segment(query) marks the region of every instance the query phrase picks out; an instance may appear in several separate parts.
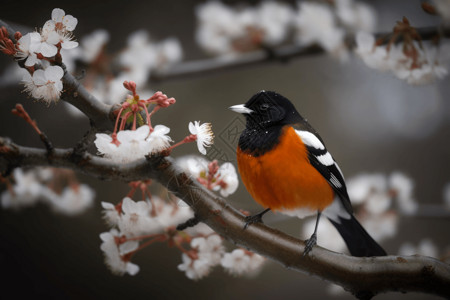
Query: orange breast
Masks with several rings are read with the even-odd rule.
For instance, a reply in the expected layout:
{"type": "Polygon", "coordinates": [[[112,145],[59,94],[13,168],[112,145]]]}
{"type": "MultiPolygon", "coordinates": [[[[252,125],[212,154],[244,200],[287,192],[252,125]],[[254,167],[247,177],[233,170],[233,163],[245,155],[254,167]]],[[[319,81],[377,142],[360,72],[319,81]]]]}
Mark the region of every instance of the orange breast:
{"type": "Polygon", "coordinates": [[[304,208],[321,211],[331,204],[334,197],[334,193],[331,187],[321,174],[310,164],[307,154],[307,149],[293,128],[289,126],[282,131],[279,144],[271,150],[260,156],[256,157],[243,152],[238,148],[237,153],[238,167],[243,182],[249,192],[255,200],[264,207],[276,211],[304,208]]]}

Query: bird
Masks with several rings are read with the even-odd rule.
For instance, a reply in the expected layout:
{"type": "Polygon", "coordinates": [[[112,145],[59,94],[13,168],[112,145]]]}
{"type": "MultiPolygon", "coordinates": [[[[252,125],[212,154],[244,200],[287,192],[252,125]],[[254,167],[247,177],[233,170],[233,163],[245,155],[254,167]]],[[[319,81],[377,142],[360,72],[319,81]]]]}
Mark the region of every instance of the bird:
{"type": "Polygon", "coordinates": [[[262,216],[269,211],[279,212],[291,216],[302,218],[309,216],[317,215],[314,231],[310,238],[306,240],[303,255],[307,255],[317,243],[317,230],[321,216],[326,216],[332,223],[344,240],[352,256],[362,257],[381,256],[388,255],[385,251],[367,232],[355,218],[342,171],[327,149],[322,139],[315,129],[299,113],[290,100],[275,92],[262,90],[250,98],[245,104],[234,105],[228,108],[233,111],[244,115],[246,120],[245,128],[240,135],[237,148],[237,156],[238,170],[246,188],[255,201],[265,209],[259,213],[245,217],[245,229],[253,223],[262,222],[262,216]]]}

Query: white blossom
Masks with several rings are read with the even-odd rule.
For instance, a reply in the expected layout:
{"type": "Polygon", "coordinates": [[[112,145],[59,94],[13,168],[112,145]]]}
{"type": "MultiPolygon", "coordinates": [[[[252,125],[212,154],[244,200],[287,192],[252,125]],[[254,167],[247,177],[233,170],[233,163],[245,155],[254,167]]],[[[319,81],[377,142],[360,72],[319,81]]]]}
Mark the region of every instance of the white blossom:
{"type": "Polygon", "coordinates": [[[394,191],[397,202],[398,207],[401,212],[405,214],[410,214],[416,212],[418,208],[418,205],[416,201],[413,197],[413,193],[414,185],[413,181],[405,175],[399,172],[395,172],[390,175],[389,179],[390,189],[394,191]]]}
{"type": "Polygon", "coordinates": [[[387,46],[376,46],[374,36],[368,33],[362,32],[358,32],[356,36],[357,46],[354,51],[360,56],[367,66],[382,71],[391,71],[398,79],[405,80],[408,84],[415,85],[422,85],[432,83],[447,76],[448,72],[446,65],[449,59],[448,52],[449,48],[448,44],[443,44],[438,48],[424,43],[422,48],[417,42],[413,42],[412,46],[416,48],[418,56],[414,58],[406,56],[404,53],[402,44],[398,45],[392,44],[388,50],[387,46]]]}
{"type": "Polygon", "coordinates": [[[199,25],[197,29],[196,36],[197,41],[201,47],[211,54],[227,54],[231,55],[237,52],[253,50],[261,46],[261,44],[270,45],[275,45],[281,43],[287,37],[292,20],[293,13],[289,6],[285,4],[273,1],[264,1],[256,7],[237,8],[233,9],[218,1],[209,1],[197,7],[196,12],[199,25]]]}
{"type": "Polygon", "coordinates": [[[84,212],[88,208],[92,206],[95,193],[90,187],[84,184],[82,184],[75,188],[71,187],[66,187],[58,197],[52,197],[50,202],[54,210],[61,213],[68,215],[78,215],[84,212]]]}
{"type": "Polygon", "coordinates": [[[56,47],[57,41],[57,35],[55,31],[44,27],[39,36],[39,39],[36,38],[31,40],[29,48],[31,52],[35,53],[39,53],[46,57],[52,57],[56,55],[59,49],[56,47]]]}
{"type": "Polygon", "coordinates": [[[373,8],[363,2],[351,0],[335,0],[336,9],[336,13],[338,18],[345,26],[353,31],[357,31],[374,32],[376,25],[376,14],[373,8]]]}
{"type": "Polygon", "coordinates": [[[120,231],[128,236],[136,236],[145,235],[162,232],[166,228],[177,225],[193,217],[193,213],[190,207],[179,207],[174,204],[170,204],[158,197],[153,196],[151,201],[140,201],[136,202],[127,197],[122,200],[122,213],[117,223],[120,231]],[[154,207],[150,204],[154,203],[154,207]]]}
{"type": "Polygon", "coordinates": [[[229,253],[225,253],[221,261],[221,264],[224,269],[231,274],[240,276],[245,274],[250,275],[254,275],[260,270],[262,266],[265,261],[264,257],[261,256],[255,253],[251,253],[242,249],[236,249],[229,253]]]}
{"type": "Polygon", "coordinates": [[[50,66],[43,70],[41,69],[34,71],[33,76],[27,73],[24,77],[23,80],[25,87],[25,91],[29,93],[32,97],[38,100],[42,100],[48,103],[58,101],[63,88],[63,84],[61,80],[64,74],[64,72],[62,68],[58,66],[50,66]]]}
{"type": "Polygon", "coordinates": [[[102,241],[100,248],[104,252],[105,260],[106,264],[114,274],[119,275],[123,275],[127,273],[131,275],[136,275],[139,271],[139,266],[128,261],[122,256],[125,249],[129,252],[136,250],[138,247],[139,243],[135,241],[128,241],[123,244],[119,245],[122,250],[122,255],[119,251],[119,246],[115,240],[120,236],[119,232],[115,229],[111,229],[109,232],[105,232],[99,235],[102,241]]]}
{"type": "Polygon", "coordinates": [[[27,207],[33,205],[38,201],[46,187],[43,186],[39,180],[36,173],[32,170],[24,172],[21,168],[16,168],[13,172],[15,183],[12,187],[12,191],[6,190],[1,195],[1,204],[3,208],[7,208],[18,209],[23,207],[27,207]]]}
{"type": "Polygon", "coordinates": [[[187,255],[188,254],[183,253],[182,255],[182,259],[183,263],[178,265],[178,269],[181,271],[184,271],[186,275],[189,279],[196,280],[200,279],[208,275],[210,271],[211,267],[211,266],[207,258],[198,258],[193,260],[192,258],[187,255]]]}
{"type": "Polygon", "coordinates": [[[185,272],[187,277],[191,279],[196,280],[200,279],[209,274],[211,267],[212,267],[220,263],[222,256],[224,252],[224,248],[222,244],[222,239],[217,234],[213,234],[207,237],[199,237],[192,239],[191,243],[191,247],[196,250],[195,258],[193,258],[188,255],[184,253],[182,256],[183,264],[178,265],[178,269],[185,272]]]}
{"type": "Polygon", "coordinates": [[[137,236],[144,235],[160,231],[161,229],[158,225],[155,219],[151,218],[150,214],[151,212],[151,207],[148,203],[144,201],[140,201],[136,202],[131,199],[127,197],[122,200],[122,214],[117,225],[122,233],[128,236],[137,236]]]}
{"type": "Polygon", "coordinates": [[[157,63],[155,67],[164,68],[182,60],[183,56],[183,52],[181,44],[179,40],[175,38],[167,38],[156,45],[157,58],[156,56],[157,63]]]}
{"type": "Polygon", "coordinates": [[[127,41],[127,47],[125,51],[121,54],[120,59],[122,65],[132,67],[142,65],[149,67],[155,64],[155,52],[154,45],[150,43],[150,38],[148,32],[144,30],[140,30],[135,32],[130,35],[127,41]]]}
{"type": "Polygon", "coordinates": [[[209,226],[202,222],[192,227],[190,227],[184,230],[186,233],[192,236],[207,236],[215,233],[209,226]]]}
{"type": "Polygon", "coordinates": [[[71,49],[75,48],[78,46],[78,42],[73,41],[73,35],[69,32],[52,31],[49,35],[47,39],[47,43],[50,43],[54,45],[60,44],[62,49],[68,50],[71,49]]]}
{"type": "Polygon", "coordinates": [[[167,127],[163,125],[156,125],[153,132],[152,132],[148,138],[148,142],[151,146],[150,153],[155,153],[163,151],[161,150],[167,149],[172,141],[171,137],[167,135],[170,131],[170,128],[167,127]]]}
{"type": "Polygon", "coordinates": [[[51,15],[52,19],[46,22],[46,26],[44,25],[45,28],[47,25],[49,28],[53,27],[53,30],[64,31],[73,31],[76,27],[78,20],[74,17],[71,15],[65,15],[65,14],[64,10],[57,8],[53,9],[53,10],[51,15]]]}
{"type": "Polygon", "coordinates": [[[383,71],[391,70],[393,62],[390,58],[387,51],[386,47],[381,46],[375,47],[375,39],[372,34],[360,31],[356,35],[356,45],[355,52],[359,55],[366,65],[371,68],[383,71]]]}
{"type": "Polygon", "coordinates": [[[190,175],[196,179],[207,173],[209,161],[204,158],[199,156],[188,155],[190,156],[184,156],[177,159],[176,162],[177,166],[183,171],[190,175]]]}
{"type": "Polygon", "coordinates": [[[289,27],[292,23],[293,15],[292,9],[286,4],[274,1],[264,1],[255,9],[256,11],[255,23],[253,26],[260,29],[263,35],[263,42],[268,45],[277,45],[285,40],[289,32],[289,27]]]}
{"type": "Polygon", "coordinates": [[[195,216],[192,210],[188,205],[183,206],[173,203],[168,203],[160,198],[153,196],[153,203],[155,203],[156,214],[157,212],[156,218],[158,223],[161,228],[166,228],[178,225],[195,216]]]}
{"type": "Polygon", "coordinates": [[[219,185],[215,186],[214,190],[220,190],[220,194],[224,197],[226,197],[233,193],[237,190],[239,183],[238,177],[234,165],[228,162],[224,162],[219,168],[218,173],[219,175],[217,179],[218,181],[223,183],[223,185],[219,185]]]}
{"type": "Polygon", "coordinates": [[[169,128],[163,125],[156,125],[153,133],[150,133],[150,129],[148,125],[144,125],[134,130],[122,130],[117,133],[117,139],[120,143],[118,146],[112,143],[113,140],[111,136],[103,133],[96,134],[96,139],[94,142],[99,152],[111,160],[121,163],[128,163],[144,157],[146,155],[151,153],[160,151],[168,147],[171,140],[171,138],[166,135],[170,130],[169,128]]]}
{"type": "Polygon", "coordinates": [[[353,204],[360,204],[364,203],[371,194],[375,192],[380,193],[378,192],[385,193],[387,190],[387,181],[386,177],[381,174],[360,174],[360,175],[347,179],[347,190],[351,200],[353,204]]]}
{"type": "Polygon", "coordinates": [[[109,225],[114,226],[118,225],[119,219],[120,221],[120,216],[119,212],[114,204],[107,202],[103,202],[102,200],[101,205],[103,209],[102,213],[104,219],[109,225]]]}
{"type": "Polygon", "coordinates": [[[26,59],[25,64],[25,66],[31,67],[40,62],[40,61],[37,57],[36,53],[32,52],[30,48],[31,45],[37,43],[41,40],[40,34],[37,32],[31,32],[21,37],[17,42],[18,51],[17,52],[15,56],[17,59],[21,60],[26,59]]]}
{"type": "Polygon", "coordinates": [[[82,55],[79,57],[86,63],[92,63],[99,55],[109,40],[110,37],[109,32],[103,29],[99,29],[83,37],[80,41],[80,47],[82,50],[82,55]]]}
{"type": "Polygon", "coordinates": [[[212,127],[210,123],[204,123],[200,125],[200,121],[194,121],[194,123],[190,122],[189,125],[189,129],[190,133],[196,135],[197,137],[197,145],[198,149],[201,154],[206,155],[206,151],[205,147],[210,147],[213,143],[213,139],[214,137],[211,128],[212,127]]]}
{"type": "Polygon", "coordinates": [[[209,1],[202,5],[199,5],[196,9],[196,14],[199,24],[196,33],[196,39],[200,46],[208,52],[214,54],[220,54],[233,52],[233,48],[231,42],[231,37],[242,31],[238,22],[235,22],[235,12],[230,8],[219,1],[209,1]]]}
{"type": "Polygon", "coordinates": [[[300,2],[299,5],[298,11],[295,17],[296,41],[302,46],[308,46],[316,43],[322,47],[326,51],[342,59],[346,59],[347,51],[343,41],[345,34],[344,30],[338,27],[335,17],[329,6],[323,4],[312,2],[300,2]]]}
{"type": "Polygon", "coordinates": [[[361,224],[367,231],[374,240],[380,242],[388,238],[392,238],[397,234],[398,224],[398,217],[396,213],[391,212],[387,212],[382,214],[373,214],[366,216],[363,218],[359,218],[361,224]]]}
{"type": "Polygon", "coordinates": [[[222,256],[224,252],[224,247],[222,243],[222,240],[220,236],[216,234],[213,234],[207,237],[199,237],[192,239],[191,243],[191,247],[197,250],[197,255],[202,259],[206,259],[212,267],[220,263],[222,256]]]}

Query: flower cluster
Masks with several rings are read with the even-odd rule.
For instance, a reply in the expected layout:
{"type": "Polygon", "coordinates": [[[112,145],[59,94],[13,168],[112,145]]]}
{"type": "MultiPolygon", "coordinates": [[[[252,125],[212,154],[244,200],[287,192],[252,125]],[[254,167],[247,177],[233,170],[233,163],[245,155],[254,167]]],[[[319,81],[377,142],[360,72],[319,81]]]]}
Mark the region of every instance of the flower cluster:
{"type": "Polygon", "coordinates": [[[196,35],[196,39],[200,46],[208,52],[212,54],[224,54],[249,51],[258,48],[262,45],[275,45],[280,43],[286,38],[293,13],[287,5],[281,3],[269,1],[265,1],[255,8],[233,9],[218,1],[210,1],[197,7],[196,13],[199,24],[196,35]]]}
{"type": "Polygon", "coordinates": [[[132,256],[138,251],[155,242],[163,242],[173,238],[175,233],[173,227],[180,223],[185,221],[193,216],[192,210],[188,207],[181,207],[163,200],[159,197],[148,195],[151,197],[144,201],[135,202],[129,197],[124,198],[120,203],[116,205],[106,202],[102,202],[103,214],[106,221],[112,227],[110,231],[99,234],[102,241],[101,249],[104,253],[105,257],[105,262],[114,274],[122,275],[126,273],[134,275],[139,271],[139,267],[131,262],[132,256]]]}
{"type": "Polygon", "coordinates": [[[212,267],[220,265],[229,273],[237,276],[248,275],[250,276],[258,273],[261,269],[265,261],[264,257],[257,254],[240,248],[236,249],[231,252],[225,252],[221,237],[216,234],[212,234],[204,237],[199,237],[192,239],[190,244],[191,249],[188,253],[183,253],[182,258],[183,263],[178,265],[178,269],[185,272],[186,276],[193,280],[198,280],[208,275],[212,267]]]}
{"type": "Polygon", "coordinates": [[[101,248],[104,253],[106,264],[114,274],[121,275],[125,274],[134,275],[138,273],[139,266],[131,262],[132,257],[141,250],[156,242],[167,242],[168,246],[177,248],[182,254],[182,263],[178,265],[179,270],[184,272],[189,279],[198,280],[208,275],[213,267],[220,265],[229,272],[236,275],[255,274],[261,267],[265,260],[259,255],[240,249],[227,253],[223,244],[223,239],[207,226],[201,223],[181,231],[175,230],[175,226],[194,217],[193,211],[182,200],[172,197],[167,201],[150,193],[148,189],[152,181],[139,181],[130,183],[131,190],[121,202],[115,205],[107,202],[102,202],[103,214],[106,223],[111,227],[110,231],[99,234],[102,241],[101,248]],[[143,200],[135,202],[130,198],[137,189],[141,189],[143,200]]]}
{"type": "Polygon", "coordinates": [[[448,59],[447,54],[448,50],[448,44],[443,45],[441,48],[421,42],[420,37],[414,28],[410,26],[409,22],[405,17],[403,20],[398,22],[394,30],[394,34],[387,45],[379,45],[380,41],[376,41],[373,35],[363,32],[359,32],[356,36],[356,42],[357,46],[355,51],[361,58],[368,67],[382,71],[390,71],[398,78],[404,80],[409,84],[416,85],[428,84],[445,77],[448,73],[446,66],[448,59]],[[395,42],[398,36],[403,36],[402,42],[396,45],[395,42]]]}
{"type": "Polygon", "coordinates": [[[39,168],[27,170],[16,168],[13,173],[14,184],[7,182],[9,188],[1,194],[1,206],[5,209],[18,209],[31,206],[41,202],[49,205],[55,211],[67,215],[79,215],[92,205],[95,194],[93,190],[88,186],[84,184],[79,184],[75,177],[73,171],[52,169],[50,168],[39,168]]]}
{"type": "Polygon", "coordinates": [[[169,128],[163,125],[156,125],[154,128],[151,124],[151,116],[160,109],[168,107],[176,102],[175,98],[170,98],[161,92],[157,92],[151,97],[145,100],[140,98],[136,91],[136,83],[132,81],[125,81],[123,84],[124,88],[132,92],[122,104],[117,113],[117,117],[114,131],[111,135],[102,133],[98,133],[94,142],[100,154],[107,158],[119,163],[128,163],[142,158],[146,155],[162,152],[164,150],[170,151],[181,144],[196,141],[199,150],[202,154],[206,154],[205,146],[210,146],[213,142],[213,135],[210,123],[199,124],[201,122],[189,123],[189,130],[191,134],[180,142],[170,147],[172,140],[167,134],[171,131],[169,128]],[[141,112],[144,112],[146,116],[145,120],[141,117],[141,112]],[[127,123],[131,128],[131,130],[126,130],[127,123]],[[152,104],[152,110],[148,110],[152,104]]]}
{"type": "MultiPolygon", "coordinates": [[[[399,215],[396,210],[405,215],[414,213],[419,206],[413,197],[413,192],[414,184],[408,177],[399,172],[395,172],[388,176],[381,174],[362,174],[347,180],[347,187],[348,193],[355,211],[356,217],[362,225],[375,240],[379,242],[394,236],[397,232],[399,215]]],[[[339,236],[330,222],[323,220],[318,228],[318,243],[326,248],[341,252],[345,251],[346,247],[344,242],[339,236]]],[[[303,235],[308,238],[310,234],[314,229],[315,220],[308,220],[303,227],[303,235]]]]}
{"type": "Polygon", "coordinates": [[[58,101],[63,88],[62,79],[64,72],[60,66],[56,65],[62,62],[61,50],[69,50],[77,47],[78,43],[74,41],[72,32],[75,28],[77,24],[77,19],[70,15],[66,15],[62,9],[56,8],[52,11],[51,19],[46,22],[41,30],[29,33],[22,36],[19,32],[15,35],[17,42],[15,46],[15,51],[11,54],[18,60],[22,61],[28,72],[23,79],[25,86],[25,91],[29,93],[33,98],[49,103],[58,101]]]}
{"type": "Polygon", "coordinates": [[[224,198],[233,193],[237,190],[239,182],[235,167],[229,162],[223,163],[219,168],[218,162],[215,160],[211,162],[201,157],[195,156],[188,156],[184,157],[177,158],[177,165],[185,172],[189,174],[197,180],[201,184],[208,189],[221,192],[220,193],[224,198]]]}
{"type": "Polygon", "coordinates": [[[372,8],[365,4],[350,0],[336,0],[329,4],[312,2],[299,2],[297,10],[286,4],[273,1],[264,1],[256,7],[234,8],[229,7],[218,1],[211,1],[201,5],[197,8],[196,12],[199,25],[196,34],[197,41],[201,47],[211,54],[228,54],[254,50],[258,48],[279,45],[291,38],[299,45],[306,46],[317,44],[329,52],[341,57],[347,53],[344,39],[346,31],[354,32],[360,30],[372,32],[376,22],[376,17],[372,8]]]}

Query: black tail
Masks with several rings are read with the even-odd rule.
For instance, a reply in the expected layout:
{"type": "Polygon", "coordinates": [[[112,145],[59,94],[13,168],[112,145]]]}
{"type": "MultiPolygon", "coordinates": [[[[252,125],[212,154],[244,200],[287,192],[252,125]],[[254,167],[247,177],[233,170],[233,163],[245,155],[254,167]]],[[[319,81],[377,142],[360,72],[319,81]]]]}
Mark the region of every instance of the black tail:
{"type": "Polygon", "coordinates": [[[359,257],[382,256],[386,256],[387,254],[383,248],[372,238],[355,218],[352,214],[350,219],[346,219],[340,218],[340,223],[334,222],[333,220],[329,219],[338,231],[343,238],[351,254],[351,255],[359,257]]]}

